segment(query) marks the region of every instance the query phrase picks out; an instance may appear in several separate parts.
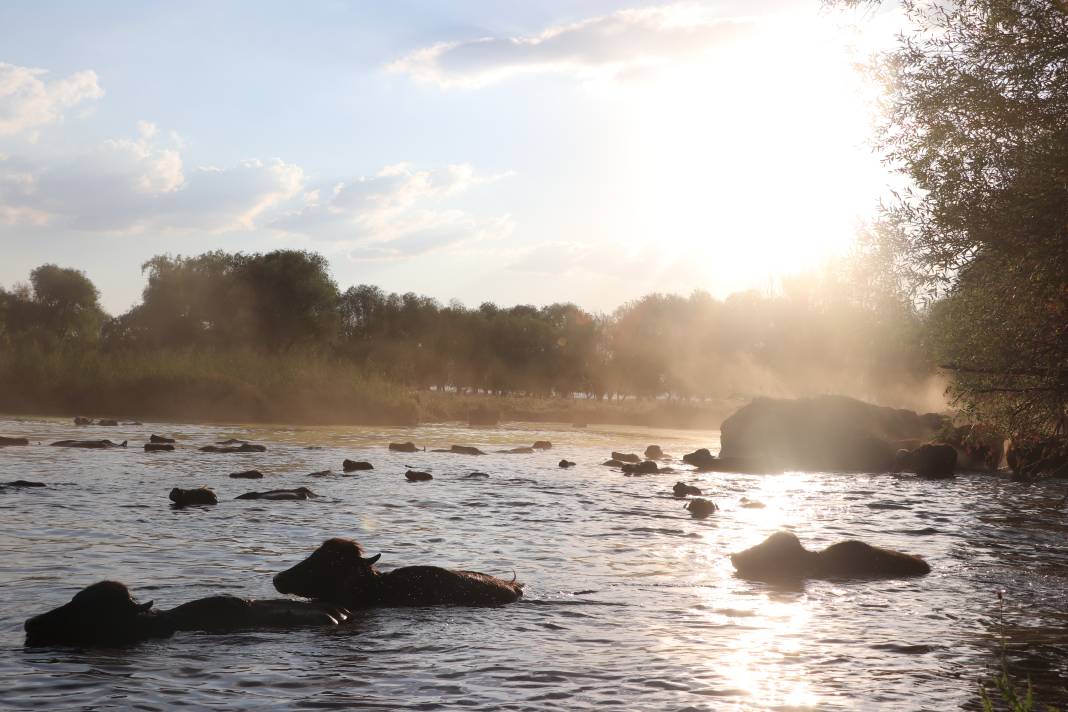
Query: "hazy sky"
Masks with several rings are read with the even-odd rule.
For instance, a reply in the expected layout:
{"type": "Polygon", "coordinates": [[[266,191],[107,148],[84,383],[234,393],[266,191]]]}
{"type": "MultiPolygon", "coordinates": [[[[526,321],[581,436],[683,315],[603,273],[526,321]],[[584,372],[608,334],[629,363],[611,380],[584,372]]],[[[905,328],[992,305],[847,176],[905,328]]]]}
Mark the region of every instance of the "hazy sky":
{"type": "Polygon", "coordinates": [[[46,261],[85,270],[101,290],[106,309],[120,313],[140,298],[142,262],[153,255],[302,248],[326,254],[341,289],[360,282],[466,302],[537,303],[568,300],[602,311],[651,291],[707,290],[717,295],[768,284],[772,274],[804,268],[848,247],[859,219],[870,215],[888,176],[868,147],[871,93],[852,66],[890,38],[896,16],[892,10],[873,17],[829,15],[816,0],[764,0],[667,3],[597,0],[474,0],[331,2],[7,2],[0,5],[0,286],[9,287],[46,261]]]}

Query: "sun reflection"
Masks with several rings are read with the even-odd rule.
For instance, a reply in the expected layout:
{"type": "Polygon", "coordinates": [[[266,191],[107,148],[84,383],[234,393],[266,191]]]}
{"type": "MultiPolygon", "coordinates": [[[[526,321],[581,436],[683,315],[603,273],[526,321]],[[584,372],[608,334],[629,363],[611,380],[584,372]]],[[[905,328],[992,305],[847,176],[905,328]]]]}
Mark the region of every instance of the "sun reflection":
{"type": "MultiPolygon", "coordinates": [[[[700,604],[694,607],[696,629],[716,628],[716,639],[729,648],[703,654],[700,645],[688,650],[673,647],[672,655],[685,657],[685,665],[705,668],[698,676],[719,679],[727,690],[746,695],[754,708],[782,707],[819,708],[825,693],[814,689],[809,679],[814,644],[809,633],[814,605],[803,586],[785,587],[738,580],[727,554],[752,546],[783,527],[803,526],[813,515],[810,495],[820,488],[820,482],[808,473],[792,472],[770,476],[727,476],[711,473],[700,485],[713,493],[721,507],[715,526],[704,528],[699,539],[676,546],[677,559],[688,562],[697,573],[694,582],[700,604]],[[761,502],[764,508],[742,507],[742,496],[750,502],[761,502]]],[[[663,640],[665,648],[679,641],[663,640]]]]}

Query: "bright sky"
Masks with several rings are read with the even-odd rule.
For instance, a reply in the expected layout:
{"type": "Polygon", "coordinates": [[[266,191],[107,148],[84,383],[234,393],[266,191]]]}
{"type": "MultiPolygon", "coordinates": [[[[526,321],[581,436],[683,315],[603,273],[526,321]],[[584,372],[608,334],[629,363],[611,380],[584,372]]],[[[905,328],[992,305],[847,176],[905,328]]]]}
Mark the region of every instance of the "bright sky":
{"type": "Polygon", "coordinates": [[[105,308],[117,314],[139,300],[143,282],[139,266],[153,255],[302,248],[326,254],[341,289],[361,282],[473,304],[571,302],[604,311],[648,292],[704,289],[718,296],[768,284],[776,273],[801,270],[848,248],[859,220],[871,215],[889,177],[869,148],[872,93],[852,66],[892,38],[897,12],[830,14],[815,0],[716,0],[674,3],[601,0],[403,0],[352,2],[50,2],[10,0],[0,5],[0,285],[8,288],[46,261],[83,269],[100,288],[105,308]]]}

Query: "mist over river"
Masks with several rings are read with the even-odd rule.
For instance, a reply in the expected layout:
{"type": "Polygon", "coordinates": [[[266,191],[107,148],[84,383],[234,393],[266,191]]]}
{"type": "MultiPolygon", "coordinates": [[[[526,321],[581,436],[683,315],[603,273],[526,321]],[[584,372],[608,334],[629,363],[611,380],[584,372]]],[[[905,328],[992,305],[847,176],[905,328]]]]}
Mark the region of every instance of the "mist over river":
{"type": "Polygon", "coordinates": [[[0,448],[0,480],[44,481],[46,488],[0,490],[0,709],[80,710],[173,709],[741,709],[940,710],[978,706],[977,680],[990,678],[1003,631],[1013,671],[1033,678],[1041,701],[1061,704],[1068,671],[1068,531],[1063,482],[1029,486],[969,473],[948,481],[923,481],[909,476],[788,473],[779,475],[699,474],[678,463],[679,474],[630,477],[601,464],[612,450],[640,453],[651,443],[678,457],[701,446],[718,451],[718,432],[528,424],[486,428],[434,424],[413,428],[232,426],[147,423],[137,426],[76,428],[68,419],[0,419],[0,435],[29,437],[31,446],[0,448]],[[270,579],[334,535],[354,538],[381,557],[380,569],[421,563],[471,569],[526,582],[522,601],[499,608],[380,609],[357,612],[353,623],[327,629],[277,630],[218,635],[184,633],[117,651],[22,647],[26,618],[65,603],[84,586],[108,578],[125,582],[139,599],[166,608],[216,593],[276,598],[270,579]],[[814,582],[792,588],[737,579],[727,556],[782,528],[793,529],[810,550],[850,537],[924,556],[934,570],[923,578],[892,581],[814,582]],[[529,454],[388,453],[387,442],[410,440],[429,449],[463,443],[491,452],[550,439],[554,448],[529,454]],[[706,520],[692,520],[670,488],[678,480],[695,483],[722,508],[706,520]],[[321,497],[307,501],[233,501],[245,491],[308,486],[321,497]],[[172,510],[167,492],[202,485],[215,488],[220,504],[172,510]],[[266,453],[208,454],[195,448],[232,436],[268,446],[266,453]],[[129,439],[126,449],[88,450],[48,447],[65,438],[129,439]],[[176,452],[144,453],[141,446],[152,433],[179,438],[176,452]],[[344,458],[373,462],[373,471],[341,474],[344,458]],[[410,484],[402,477],[408,468],[433,472],[434,481],[410,484]],[[252,468],[266,475],[259,481],[229,479],[228,473],[252,468]],[[1004,626],[999,625],[999,589],[1005,590],[1004,626]],[[742,497],[765,503],[763,510],[741,507],[742,497]],[[571,470],[557,468],[562,457],[577,463],[571,470]],[[490,477],[464,480],[474,470],[490,477]]]}

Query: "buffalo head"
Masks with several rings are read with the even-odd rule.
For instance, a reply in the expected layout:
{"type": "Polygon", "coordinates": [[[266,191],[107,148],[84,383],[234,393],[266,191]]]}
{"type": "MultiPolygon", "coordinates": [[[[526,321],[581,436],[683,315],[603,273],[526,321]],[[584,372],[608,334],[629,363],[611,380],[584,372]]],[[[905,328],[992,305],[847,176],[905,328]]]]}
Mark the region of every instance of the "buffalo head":
{"type": "Polygon", "coordinates": [[[154,602],[140,603],[133,599],[125,584],[113,581],[102,581],[85,588],[74,596],[71,601],[57,608],[29,619],[24,625],[27,645],[64,645],[112,647],[130,644],[158,634],[156,630],[154,612],[150,610],[154,602]]]}
{"type": "Polygon", "coordinates": [[[305,560],[287,570],[276,575],[273,580],[275,588],[281,593],[322,600],[345,606],[356,607],[373,604],[379,574],[373,567],[381,555],[364,558],[362,548],[356,541],[340,538],[334,538],[326,541],[305,560]]]}

